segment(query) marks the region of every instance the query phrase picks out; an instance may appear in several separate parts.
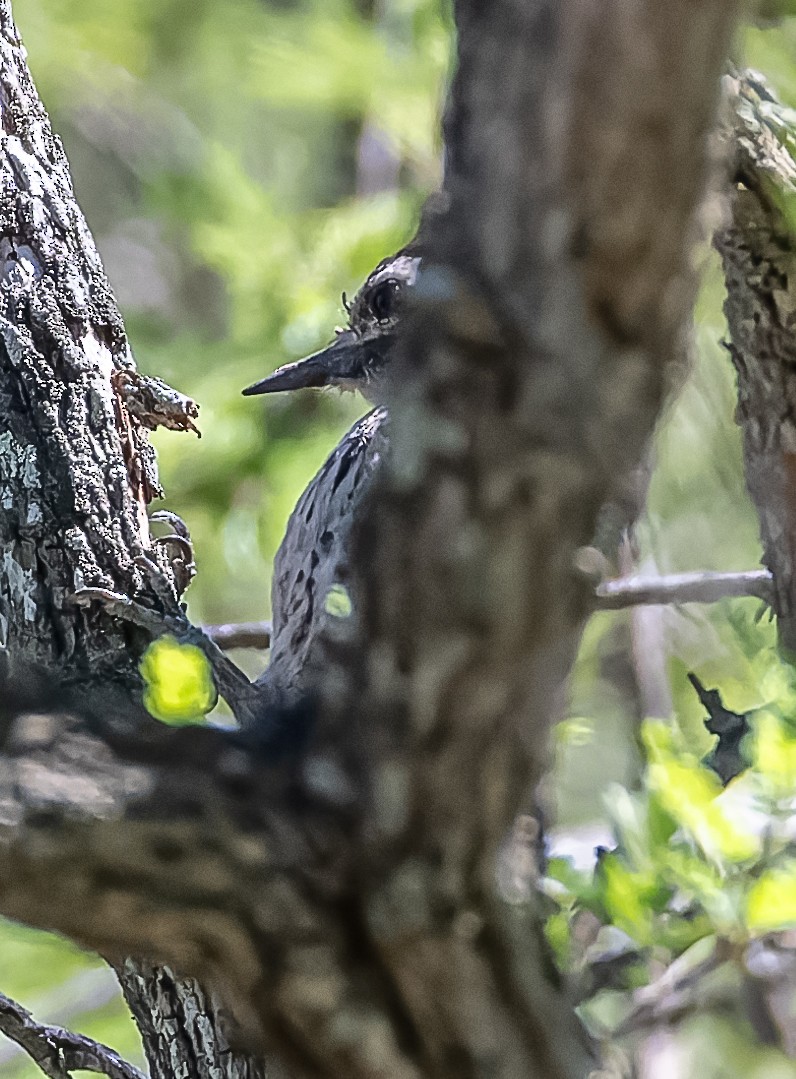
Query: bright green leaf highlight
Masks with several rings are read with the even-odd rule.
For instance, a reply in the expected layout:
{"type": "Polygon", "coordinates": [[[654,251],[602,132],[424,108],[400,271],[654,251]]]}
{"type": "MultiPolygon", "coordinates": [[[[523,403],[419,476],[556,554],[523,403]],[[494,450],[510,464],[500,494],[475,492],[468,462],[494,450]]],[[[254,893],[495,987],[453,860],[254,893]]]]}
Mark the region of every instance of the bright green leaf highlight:
{"type": "MultiPolygon", "coordinates": [[[[796,672],[791,665],[783,662],[773,649],[761,655],[760,662],[760,671],[757,679],[760,693],[766,704],[774,706],[787,714],[796,710],[796,685],[795,680],[796,672]]],[[[759,664],[753,663],[753,675],[757,673],[755,669],[759,664]]]]}
{"type": "Polygon", "coordinates": [[[648,784],[650,791],[657,796],[662,806],[680,826],[686,830],[707,856],[717,861],[725,858],[733,862],[744,861],[758,853],[759,843],[756,835],[743,829],[727,815],[719,799],[723,789],[716,775],[698,762],[694,756],[681,750],[676,744],[673,729],[662,723],[648,720],[642,727],[642,735],[649,755],[648,784]]]}
{"type": "Polygon", "coordinates": [[[790,737],[781,719],[770,709],[762,709],[755,715],[752,757],[754,767],[779,790],[788,793],[796,787],[796,738],[790,737]]]}
{"type": "Polygon", "coordinates": [[[570,946],[570,934],[569,919],[563,910],[550,916],[545,923],[544,931],[548,941],[560,965],[565,965],[568,958],[570,946]]]}
{"type": "Polygon", "coordinates": [[[208,660],[197,646],[180,643],[170,636],[164,636],[153,642],[146,651],[141,661],[140,670],[145,684],[144,705],[155,718],[172,725],[179,725],[197,722],[215,706],[217,695],[208,660]]]}
{"type": "Polygon", "coordinates": [[[746,924],[750,930],[762,933],[796,926],[796,861],[791,861],[785,865],[767,871],[756,881],[748,893],[746,907],[746,924]]]}
{"type": "Polygon", "coordinates": [[[557,741],[562,744],[572,746],[582,746],[591,743],[594,739],[594,720],[587,718],[573,716],[561,721],[556,725],[555,734],[557,741]]]}
{"type": "Polygon", "coordinates": [[[613,853],[605,856],[599,864],[599,875],[603,881],[602,899],[612,923],[642,944],[651,944],[653,940],[653,916],[661,895],[661,882],[654,872],[637,872],[628,867],[620,857],[613,853]]]}
{"type": "Polygon", "coordinates": [[[338,583],[331,586],[324,599],[324,608],[326,612],[334,617],[341,618],[346,618],[350,616],[353,609],[351,599],[346,587],[338,583]]]}

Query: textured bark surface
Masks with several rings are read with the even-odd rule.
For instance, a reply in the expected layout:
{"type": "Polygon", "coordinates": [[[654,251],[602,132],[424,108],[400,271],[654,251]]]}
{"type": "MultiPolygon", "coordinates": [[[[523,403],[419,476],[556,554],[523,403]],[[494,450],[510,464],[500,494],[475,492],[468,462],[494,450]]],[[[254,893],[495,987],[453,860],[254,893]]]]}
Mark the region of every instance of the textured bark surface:
{"type": "MultiPolygon", "coordinates": [[[[266,1073],[259,1059],[241,1054],[232,1047],[225,1032],[235,1027],[219,1000],[204,991],[198,983],[189,979],[179,979],[167,968],[128,959],[116,969],[125,997],[141,1032],[149,1066],[150,1079],[258,1079],[266,1073]]],[[[269,1066],[267,1079],[280,1079],[279,1071],[269,1066]]]]}
{"type": "MultiPolygon", "coordinates": [[[[169,582],[176,602],[179,584],[172,576],[165,549],[151,542],[146,506],[160,491],[147,429],[159,425],[191,430],[197,407],[155,379],[142,378],[135,370],[122,323],[91,236],[75,200],[65,154],[32,84],[8,0],[0,4],[0,269],[0,333],[0,646],[8,662],[36,662],[78,684],[114,682],[137,688],[137,661],[150,636],[102,613],[71,605],[69,595],[86,586],[110,589],[157,609],[161,601],[136,559],[145,554],[169,582]]],[[[185,1007],[202,990],[171,980],[172,998],[160,989],[160,978],[147,979],[142,972],[127,992],[139,1015],[168,1002],[167,1016],[185,1007]]],[[[170,1076],[192,1033],[180,1043],[156,1044],[142,1031],[154,1075],[160,1050],[170,1076]]],[[[184,1064],[182,1074],[236,1074],[251,1074],[245,1057],[230,1068],[193,1072],[184,1064]]],[[[202,1043],[207,1043],[217,1017],[210,1008],[202,1043]]],[[[9,783],[9,766],[0,762],[0,787],[9,783]]]]}
{"type": "MultiPolygon", "coordinates": [[[[135,712],[127,699],[78,696],[55,707],[5,697],[0,732],[0,911],[36,924],[53,926],[111,956],[144,955],[211,982],[254,1045],[276,1050],[292,1076],[561,1079],[586,1075],[594,1061],[543,949],[532,896],[534,864],[523,829],[512,826],[546,760],[547,726],[589,607],[589,587],[573,569],[615,479],[640,460],[691,306],[690,250],[734,6],[723,0],[625,0],[616,6],[546,0],[458,0],[459,57],[448,120],[446,195],[429,221],[430,250],[397,366],[390,421],[392,460],[377,485],[355,543],[360,619],[356,638],[329,654],[318,696],[268,728],[268,738],[197,729],[165,730],[135,712]],[[515,876],[498,887],[495,865],[507,846],[515,876]]],[[[119,475],[132,515],[141,490],[127,465],[119,475]]],[[[130,569],[130,580],[111,578],[119,591],[147,594],[130,569]]]]}
{"type": "Polygon", "coordinates": [[[779,105],[758,76],[749,74],[728,82],[736,100],[730,137],[735,150],[735,191],[731,221],[714,239],[722,258],[727,286],[726,314],[730,333],[729,350],[738,378],[738,421],[742,429],[746,480],[760,520],[763,560],[774,578],[774,603],[780,640],[786,649],[796,653],[796,335],[796,251],[794,247],[792,210],[796,186],[796,165],[784,145],[793,135],[779,105]]]}
{"type": "Polygon", "coordinates": [[[136,662],[136,650],[119,625],[68,606],[67,595],[87,583],[142,595],[147,586],[133,559],[150,546],[144,506],[158,490],[146,433],[129,415],[113,385],[113,375],[132,363],[123,328],[93,243],[74,198],[66,160],[31,83],[7,2],[0,9],[0,110],[2,115],[0,251],[3,260],[0,318],[4,347],[0,353],[0,472],[3,489],[0,501],[3,571],[0,583],[0,640],[12,656],[19,653],[53,667],[106,670],[111,677],[124,679],[136,662]]]}

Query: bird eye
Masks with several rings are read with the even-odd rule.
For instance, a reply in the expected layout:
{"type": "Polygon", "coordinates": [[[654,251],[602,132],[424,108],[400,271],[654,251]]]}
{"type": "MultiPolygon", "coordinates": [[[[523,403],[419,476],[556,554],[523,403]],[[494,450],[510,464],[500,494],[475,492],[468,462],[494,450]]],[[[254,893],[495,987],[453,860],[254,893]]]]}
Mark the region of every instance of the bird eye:
{"type": "Polygon", "coordinates": [[[393,278],[382,283],[375,288],[369,299],[369,304],[376,318],[380,323],[388,320],[395,314],[399,295],[401,291],[401,284],[393,278]]]}

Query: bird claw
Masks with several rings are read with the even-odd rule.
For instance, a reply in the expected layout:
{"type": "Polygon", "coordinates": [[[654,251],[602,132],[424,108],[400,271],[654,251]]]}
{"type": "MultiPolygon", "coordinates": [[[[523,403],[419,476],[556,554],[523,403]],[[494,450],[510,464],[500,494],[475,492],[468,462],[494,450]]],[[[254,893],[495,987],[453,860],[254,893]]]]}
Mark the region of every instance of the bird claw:
{"type": "Polygon", "coordinates": [[[153,546],[159,546],[166,549],[177,595],[182,597],[196,574],[193,545],[188,527],[177,514],[167,510],[160,510],[150,515],[150,521],[168,524],[172,529],[171,533],[162,537],[157,537],[152,540],[153,546]]]}
{"type": "Polygon", "coordinates": [[[190,532],[187,525],[181,517],[172,511],[168,510],[160,510],[153,512],[150,516],[150,521],[157,522],[164,522],[170,525],[174,532],[181,538],[191,542],[190,532]]]}
{"type": "Polygon", "coordinates": [[[153,591],[165,610],[173,609],[178,611],[182,614],[179,604],[175,584],[154,560],[145,555],[139,555],[134,560],[134,564],[143,571],[153,591]]]}

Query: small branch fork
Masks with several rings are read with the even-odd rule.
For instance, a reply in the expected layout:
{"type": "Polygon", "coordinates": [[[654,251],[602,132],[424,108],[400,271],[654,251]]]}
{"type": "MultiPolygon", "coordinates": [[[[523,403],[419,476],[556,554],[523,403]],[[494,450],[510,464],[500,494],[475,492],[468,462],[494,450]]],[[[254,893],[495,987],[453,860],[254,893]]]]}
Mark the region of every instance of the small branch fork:
{"type": "Polygon", "coordinates": [[[0,1032],[20,1046],[50,1079],[70,1079],[72,1071],[83,1070],[100,1073],[112,1079],[145,1079],[144,1073],[120,1057],[114,1050],[83,1035],[70,1032],[60,1027],[44,1025],[35,1021],[30,1012],[0,992],[0,1032]]]}

